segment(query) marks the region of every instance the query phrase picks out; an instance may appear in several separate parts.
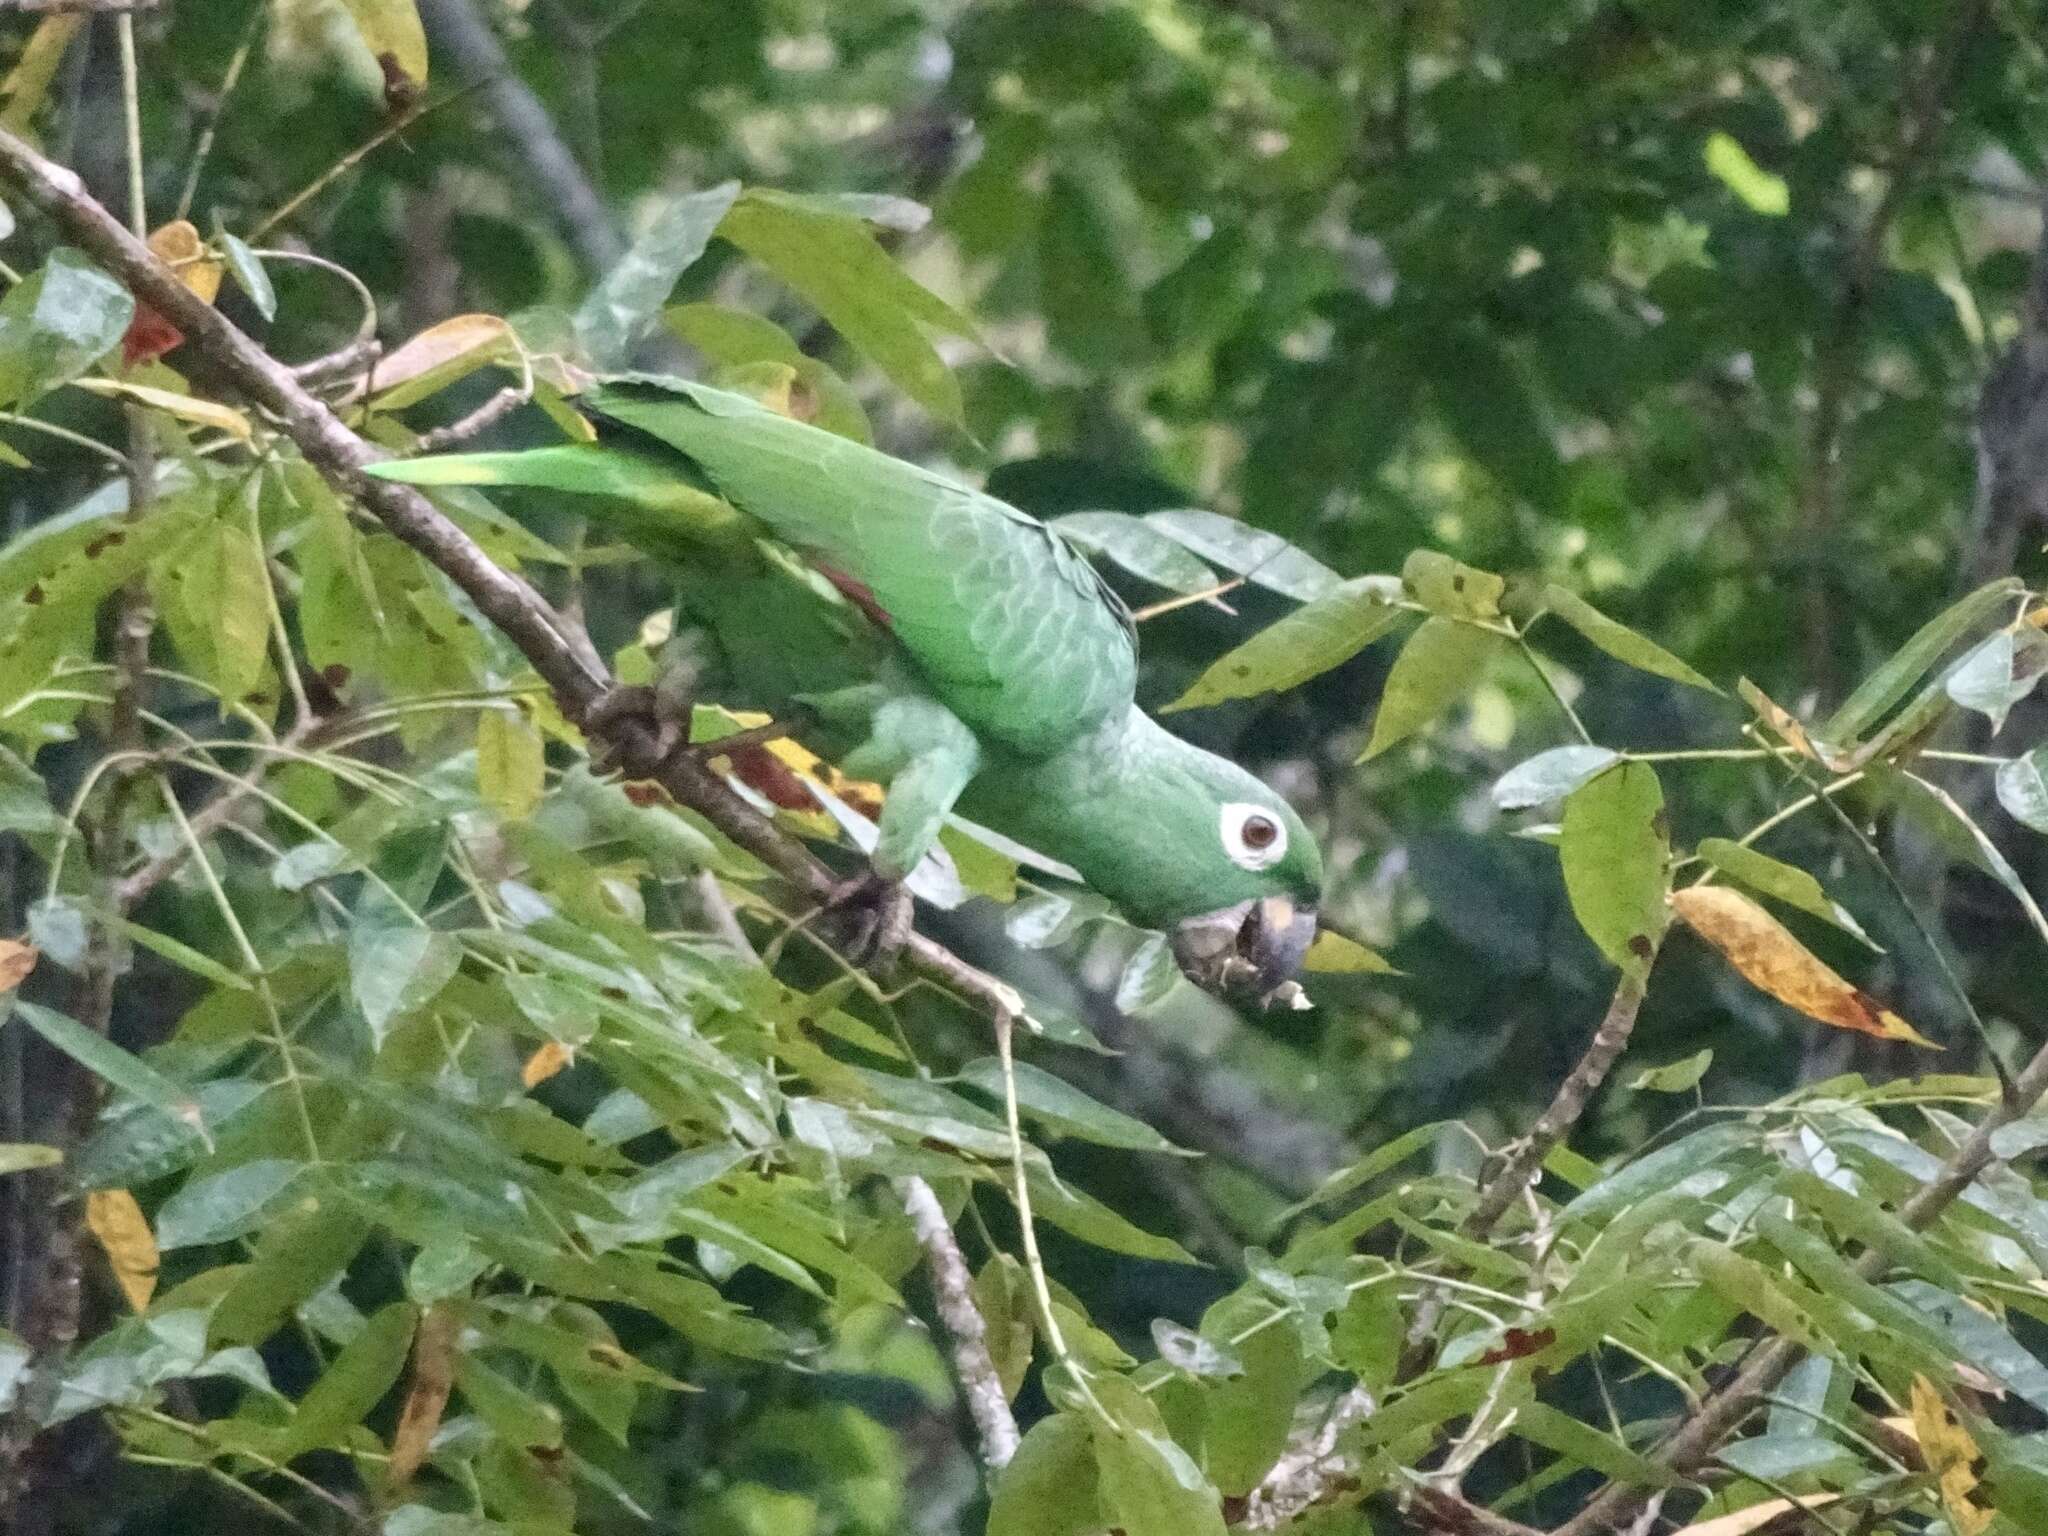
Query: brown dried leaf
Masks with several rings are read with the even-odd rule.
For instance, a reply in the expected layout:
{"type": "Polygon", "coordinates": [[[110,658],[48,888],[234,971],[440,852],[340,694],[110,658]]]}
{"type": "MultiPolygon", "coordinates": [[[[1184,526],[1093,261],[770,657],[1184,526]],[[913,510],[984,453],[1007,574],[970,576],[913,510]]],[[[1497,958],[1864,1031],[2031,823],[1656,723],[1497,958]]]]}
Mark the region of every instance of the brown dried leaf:
{"type": "Polygon", "coordinates": [[[1672,893],[1671,902],[1678,915],[1754,986],[1805,1015],[1833,1026],[1939,1049],[1904,1020],[1832,970],[1755,901],[1732,889],[1716,886],[1695,886],[1672,893]]]}
{"type": "Polygon", "coordinates": [[[460,1325],[454,1309],[439,1305],[428,1308],[420,1322],[413,1339],[410,1380],[390,1449],[387,1474],[391,1490],[403,1489],[424,1463],[433,1440],[440,1427],[453,1384],[455,1347],[460,1325]]]}
{"type": "Polygon", "coordinates": [[[40,957],[40,951],[33,946],[16,940],[0,939],[0,992],[12,991],[33,971],[40,957]]]}
{"type": "Polygon", "coordinates": [[[427,397],[485,366],[518,356],[519,344],[508,321],[495,315],[472,313],[452,317],[414,335],[377,364],[373,378],[377,408],[396,411],[427,397]]]}
{"type": "Polygon", "coordinates": [[[89,1192],[87,1199],[86,1225],[107,1256],[122,1293],[136,1313],[144,1310],[153,1296],[159,1272],[159,1251],[149,1223],[132,1195],[123,1188],[89,1192]]]}

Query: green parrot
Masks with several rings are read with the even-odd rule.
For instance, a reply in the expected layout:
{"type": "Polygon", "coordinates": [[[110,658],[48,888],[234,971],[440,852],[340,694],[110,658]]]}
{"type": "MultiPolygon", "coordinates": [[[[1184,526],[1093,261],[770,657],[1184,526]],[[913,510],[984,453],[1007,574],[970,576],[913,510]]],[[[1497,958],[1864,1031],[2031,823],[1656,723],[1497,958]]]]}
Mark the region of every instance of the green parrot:
{"type": "Polygon", "coordinates": [[[598,443],[385,462],[369,472],[419,485],[529,486],[586,497],[584,510],[675,572],[679,621],[694,620],[724,654],[725,670],[749,696],[726,700],[783,716],[793,702],[816,718],[822,744],[849,774],[887,782],[871,864],[878,878],[900,882],[928,851],[953,810],[1069,865],[1136,923],[1166,931],[1183,972],[1213,993],[1305,1007],[1295,976],[1314,936],[1323,869],[1315,840],[1288,804],[1249,772],[1171,735],[1135,705],[1137,635],[1128,609],[1065,537],[1012,506],[919,467],[781,414],[750,398],[680,379],[631,376],[597,385],[576,401],[601,431],[598,443]]]}

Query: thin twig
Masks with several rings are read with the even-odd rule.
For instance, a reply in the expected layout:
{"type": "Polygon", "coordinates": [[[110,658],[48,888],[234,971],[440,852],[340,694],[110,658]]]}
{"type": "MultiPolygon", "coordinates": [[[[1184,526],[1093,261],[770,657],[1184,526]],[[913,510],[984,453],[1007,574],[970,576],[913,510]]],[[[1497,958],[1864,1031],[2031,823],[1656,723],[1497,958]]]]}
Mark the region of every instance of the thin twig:
{"type": "Polygon", "coordinates": [[[1008,1464],[1020,1443],[1019,1429],[988,1346],[986,1321],[975,1303],[970,1273],[957,1240],[934,1191],[922,1177],[910,1176],[898,1180],[898,1191],[925,1254],[937,1312],[949,1336],[955,1368],[970,1416],[976,1425],[984,1464],[994,1471],[1008,1464]]]}
{"type": "Polygon", "coordinates": [[[422,434],[413,451],[419,454],[436,453],[474,438],[532,399],[531,376],[525,382],[504,387],[475,409],[454,422],[422,434]]]}
{"type": "Polygon", "coordinates": [[[219,86],[213,95],[203,127],[200,132],[176,209],[175,219],[185,219],[192,208],[201,174],[210,156],[222,117],[243,72],[270,8],[260,4],[252,8],[241,38],[224,72],[219,86]]]}

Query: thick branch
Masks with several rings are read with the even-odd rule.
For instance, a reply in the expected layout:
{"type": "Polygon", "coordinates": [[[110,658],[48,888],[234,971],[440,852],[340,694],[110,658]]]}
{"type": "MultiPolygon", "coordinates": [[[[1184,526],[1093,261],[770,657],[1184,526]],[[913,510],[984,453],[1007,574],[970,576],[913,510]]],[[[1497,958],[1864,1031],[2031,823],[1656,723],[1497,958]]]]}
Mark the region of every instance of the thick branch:
{"type": "Polygon", "coordinates": [[[1607,1011],[1586,1052],[1560,1086],[1551,1103],[1534,1127],[1515,1147],[1502,1168],[1483,1185],[1479,1201],[1460,1229],[1466,1238],[1482,1240],[1531,1185],[1551,1151],[1577,1126],[1591,1099],[1625,1049],[1645,997],[1652,954],[1639,973],[1625,973],[1618,984],[1607,1011]]]}
{"type": "Polygon", "coordinates": [[[912,1176],[898,1181],[898,1190],[925,1254],[937,1312],[948,1334],[955,1367],[970,1416],[976,1425],[984,1463],[993,1471],[1008,1464],[1020,1443],[1019,1429],[989,1350],[985,1320],[975,1303],[970,1273],[951,1227],[933,1190],[923,1178],[912,1176]]]}
{"type": "MultiPolygon", "coordinates": [[[[386,456],[350,430],[284,366],[185,286],[175,273],[92,199],[75,173],[48,160],[17,137],[0,129],[0,179],[56,222],[67,237],[184,333],[187,346],[206,359],[245,399],[271,415],[310,465],[448,577],[511,640],[554,692],[567,718],[584,725],[613,682],[581,631],[558,614],[529,583],[496,565],[471,538],[411,486],[364,475],[364,466],[386,456]]],[[[834,887],[831,874],[800,845],[747,805],[718,775],[683,750],[662,751],[645,728],[617,718],[595,732],[630,776],[654,780],[810,899],[821,902],[834,887]]],[[[922,977],[992,1013],[1023,1011],[1014,993],[922,934],[911,935],[904,960],[922,977]]]]}

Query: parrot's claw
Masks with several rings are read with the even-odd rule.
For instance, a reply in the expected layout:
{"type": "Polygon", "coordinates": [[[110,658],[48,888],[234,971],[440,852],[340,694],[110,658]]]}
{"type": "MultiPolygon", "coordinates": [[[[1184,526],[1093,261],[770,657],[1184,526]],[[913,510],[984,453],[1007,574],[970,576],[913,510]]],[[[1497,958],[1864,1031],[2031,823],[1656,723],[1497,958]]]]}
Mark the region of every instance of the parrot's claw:
{"type": "Polygon", "coordinates": [[[913,900],[903,882],[870,870],[837,883],[825,897],[821,909],[842,952],[852,964],[885,977],[893,971],[911,934],[913,918],[913,900]]]}
{"type": "Polygon", "coordinates": [[[619,767],[634,736],[645,742],[645,754],[651,762],[659,763],[687,741],[690,718],[688,705],[679,706],[669,693],[659,687],[642,685],[614,685],[591,707],[585,719],[586,734],[593,739],[592,764],[602,773],[619,767]]]}

